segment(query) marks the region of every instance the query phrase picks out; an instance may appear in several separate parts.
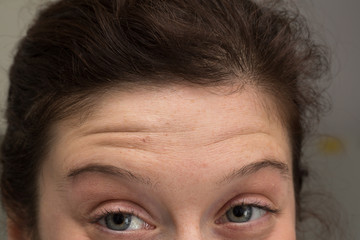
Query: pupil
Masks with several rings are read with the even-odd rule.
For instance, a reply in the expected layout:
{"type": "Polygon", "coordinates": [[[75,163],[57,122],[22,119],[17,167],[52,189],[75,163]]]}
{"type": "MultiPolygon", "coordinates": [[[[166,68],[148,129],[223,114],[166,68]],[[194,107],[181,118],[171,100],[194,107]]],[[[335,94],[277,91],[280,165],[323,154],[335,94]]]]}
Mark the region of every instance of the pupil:
{"type": "Polygon", "coordinates": [[[122,214],[114,214],[113,217],[113,222],[118,225],[119,225],[123,224],[125,220],[125,216],[122,214]]]}
{"type": "Polygon", "coordinates": [[[131,226],[131,221],[132,215],[130,214],[118,213],[114,213],[112,214],[108,214],[110,215],[106,216],[105,221],[106,227],[110,228],[108,229],[119,231],[123,231],[127,229],[131,226]]]}
{"type": "Polygon", "coordinates": [[[229,221],[232,222],[241,223],[246,222],[250,220],[252,216],[252,207],[247,205],[240,205],[233,207],[226,212],[226,216],[229,221]]]}
{"type": "Polygon", "coordinates": [[[239,218],[241,217],[248,218],[251,213],[251,208],[248,206],[237,206],[233,208],[233,214],[234,216],[239,218]]]}
{"type": "Polygon", "coordinates": [[[237,206],[233,208],[233,213],[235,217],[241,217],[243,216],[245,211],[244,207],[240,206],[237,206]]]}

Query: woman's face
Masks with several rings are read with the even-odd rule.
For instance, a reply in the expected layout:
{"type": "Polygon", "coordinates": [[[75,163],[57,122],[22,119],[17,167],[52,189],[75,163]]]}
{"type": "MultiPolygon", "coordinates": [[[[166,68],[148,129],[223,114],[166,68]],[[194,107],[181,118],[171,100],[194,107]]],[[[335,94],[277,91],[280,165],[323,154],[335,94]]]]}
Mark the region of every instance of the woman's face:
{"type": "Polygon", "coordinates": [[[280,123],[271,99],[249,87],[232,94],[215,94],[208,89],[179,86],[173,86],[154,90],[138,90],[126,93],[114,91],[99,99],[96,107],[89,116],[81,120],[65,120],[53,127],[56,139],[53,148],[43,165],[39,180],[39,235],[42,240],[70,240],[157,239],[196,240],[200,239],[295,240],[295,206],[291,167],[291,152],[286,130],[280,123]]]}

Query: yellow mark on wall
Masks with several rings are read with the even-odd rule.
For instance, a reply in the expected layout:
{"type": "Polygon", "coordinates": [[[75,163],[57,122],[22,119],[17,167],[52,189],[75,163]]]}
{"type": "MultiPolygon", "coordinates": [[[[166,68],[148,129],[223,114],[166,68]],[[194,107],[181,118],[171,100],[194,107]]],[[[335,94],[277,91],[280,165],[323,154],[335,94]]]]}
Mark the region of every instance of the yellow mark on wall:
{"type": "Polygon", "coordinates": [[[320,138],[318,144],[319,151],[325,154],[332,154],[330,155],[342,153],[344,150],[344,144],[339,138],[332,136],[324,136],[320,138]]]}

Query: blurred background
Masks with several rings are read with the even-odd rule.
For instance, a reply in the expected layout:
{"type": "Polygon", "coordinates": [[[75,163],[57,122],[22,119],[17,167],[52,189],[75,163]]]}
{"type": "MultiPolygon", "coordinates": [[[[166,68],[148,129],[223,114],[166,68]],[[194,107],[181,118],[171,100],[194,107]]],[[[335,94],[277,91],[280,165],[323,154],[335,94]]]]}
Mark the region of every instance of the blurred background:
{"type": "MultiPolygon", "coordinates": [[[[360,28],[360,2],[356,0],[294,0],[304,15],[308,17],[318,41],[326,42],[333,54],[331,77],[331,81],[324,82],[324,86],[330,86],[327,91],[332,103],[332,108],[322,120],[318,128],[317,134],[307,141],[307,148],[305,156],[312,170],[312,175],[309,187],[318,191],[328,192],[339,204],[333,205],[334,209],[327,209],[328,213],[335,212],[340,213],[339,217],[344,224],[349,239],[360,239],[360,150],[360,28]]],[[[8,80],[7,75],[15,50],[16,43],[24,34],[39,5],[50,0],[0,0],[0,141],[6,127],[3,116],[8,86],[8,80]]],[[[4,213],[0,209],[0,239],[5,239],[5,220],[4,213]]]]}

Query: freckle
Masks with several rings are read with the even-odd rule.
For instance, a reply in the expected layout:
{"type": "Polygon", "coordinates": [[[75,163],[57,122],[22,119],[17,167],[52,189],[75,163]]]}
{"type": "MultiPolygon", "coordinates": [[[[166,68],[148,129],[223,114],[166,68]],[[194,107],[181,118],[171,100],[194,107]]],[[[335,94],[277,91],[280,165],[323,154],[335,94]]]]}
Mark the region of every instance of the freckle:
{"type": "Polygon", "coordinates": [[[204,168],[208,167],[208,164],[206,163],[204,163],[200,165],[202,166],[200,167],[204,168]]]}

